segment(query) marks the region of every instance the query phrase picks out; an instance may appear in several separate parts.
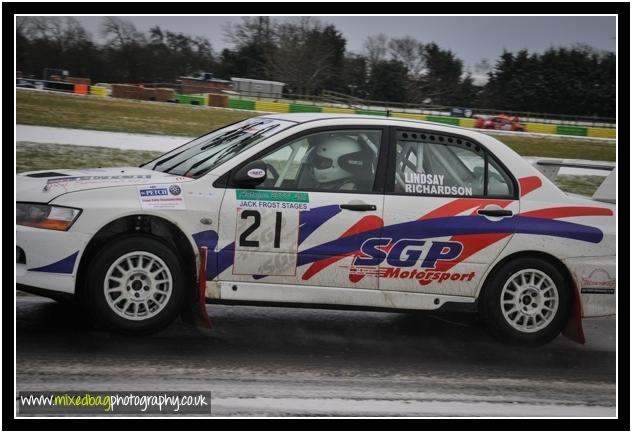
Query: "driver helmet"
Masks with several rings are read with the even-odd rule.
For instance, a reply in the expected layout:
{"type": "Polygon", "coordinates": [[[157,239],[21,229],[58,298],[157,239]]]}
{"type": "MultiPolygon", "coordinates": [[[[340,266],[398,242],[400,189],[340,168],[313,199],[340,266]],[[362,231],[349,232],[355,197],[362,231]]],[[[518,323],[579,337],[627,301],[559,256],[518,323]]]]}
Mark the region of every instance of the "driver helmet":
{"type": "Polygon", "coordinates": [[[354,140],[349,137],[343,136],[332,136],[316,147],[312,163],[315,180],[320,183],[327,183],[342,180],[342,179],[354,177],[357,172],[365,167],[366,163],[361,159],[362,151],[362,147],[354,140]]]}

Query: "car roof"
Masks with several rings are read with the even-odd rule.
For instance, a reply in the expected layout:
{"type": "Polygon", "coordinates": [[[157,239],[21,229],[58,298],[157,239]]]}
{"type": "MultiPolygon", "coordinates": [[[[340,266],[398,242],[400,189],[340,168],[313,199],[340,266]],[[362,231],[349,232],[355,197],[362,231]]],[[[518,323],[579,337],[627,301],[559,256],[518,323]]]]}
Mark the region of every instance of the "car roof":
{"type": "Polygon", "coordinates": [[[470,128],[466,128],[458,126],[441,123],[425,121],[407,118],[391,117],[373,115],[369,115],[338,113],[268,113],[260,117],[262,117],[293,122],[300,124],[317,121],[336,120],[340,120],[347,119],[351,121],[360,120],[369,121],[375,125],[406,127],[430,127],[435,130],[450,133],[464,134],[479,137],[483,134],[470,128]]]}
{"type": "Polygon", "coordinates": [[[469,129],[446,124],[392,116],[367,115],[347,113],[266,113],[260,117],[263,117],[299,123],[303,123],[321,120],[338,120],[342,119],[357,120],[367,120],[372,121],[379,125],[389,125],[405,126],[405,124],[427,125],[438,126],[456,130],[460,130],[469,129]]]}

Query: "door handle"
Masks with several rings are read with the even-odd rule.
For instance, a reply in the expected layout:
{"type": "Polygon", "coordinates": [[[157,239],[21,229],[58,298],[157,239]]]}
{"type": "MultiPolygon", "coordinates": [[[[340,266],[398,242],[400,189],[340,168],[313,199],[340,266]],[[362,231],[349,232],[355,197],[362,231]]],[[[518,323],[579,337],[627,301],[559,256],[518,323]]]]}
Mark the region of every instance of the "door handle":
{"type": "Polygon", "coordinates": [[[480,215],[496,217],[503,217],[512,216],[513,212],[509,210],[503,209],[480,209],[476,212],[480,215]]]}
{"type": "Polygon", "coordinates": [[[376,205],[370,204],[341,204],[338,206],[342,209],[344,209],[354,211],[374,211],[377,209],[376,205]]]}

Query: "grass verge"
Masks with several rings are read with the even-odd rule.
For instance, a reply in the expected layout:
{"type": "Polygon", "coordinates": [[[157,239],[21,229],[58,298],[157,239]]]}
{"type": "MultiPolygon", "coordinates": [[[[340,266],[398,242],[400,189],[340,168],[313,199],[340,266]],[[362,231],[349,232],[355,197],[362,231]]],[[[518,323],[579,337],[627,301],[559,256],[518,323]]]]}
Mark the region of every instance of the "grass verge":
{"type": "Polygon", "coordinates": [[[16,172],[55,169],[90,168],[124,166],[137,166],[158,156],[161,152],[125,150],[111,148],[37,143],[23,142],[16,142],[16,172]]]}
{"type": "Polygon", "coordinates": [[[526,137],[502,135],[495,135],[494,137],[511,148],[522,156],[532,156],[562,158],[581,159],[599,161],[616,161],[616,146],[614,142],[578,140],[562,138],[544,137],[526,137]]]}
{"type": "MultiPolygon", "coordinates": [[[[120,132],[145,133],[188,136],[198,136],[216,128],[257,115],[257,113],[186,105],[51,93],[22,90],[16,90],[16,121],[20,124],[38,125],[120,132]]],[[[616,161],[616,145],[610,142],[578,140],[570,138],[528,137],[499,135],[494,136],[523,156],[534,156],[581,159],[605,161],[616,161]]]]}
{"type": "Polygon", "coordinates": [[[237,111],[172,103],[161,103],[89,96],[70,95],[31,91],[16,90],[16,120],[17,124],[37,125],[107,131],[190,136],[198,136],[217,128],[257,115],[258,114],[246,111],[237,111]]]}
{"type": "Polygon", "coordinates": [[[592,196],[597,189],[604,180],[604,177],[600,176],[578,175],[558,175],[555,180],[556,185],[563,191],[570,193],[578,194],[588,196],[592,196]]]}

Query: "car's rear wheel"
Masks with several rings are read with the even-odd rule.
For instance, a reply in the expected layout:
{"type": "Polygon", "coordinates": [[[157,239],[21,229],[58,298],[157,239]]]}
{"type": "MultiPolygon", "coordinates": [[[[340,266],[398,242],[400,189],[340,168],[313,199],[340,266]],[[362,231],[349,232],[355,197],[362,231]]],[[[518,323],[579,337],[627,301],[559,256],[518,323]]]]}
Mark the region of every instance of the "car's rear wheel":
{"type": "Polygon", "coordinates": [[[184,287],[182,265],[173,251],[157,239],[147,236],[138,235],[110,242],[97,254],[90,264],[87,287],[88,295],[87,299],[99,321],[109,328],[124,333],[141,334],[155,332],[169,325],[179,314],[184,287]]]}
{"type": "Polygon", "coordinates": [[[503,341],[532,346],[542,345],[557,337],[565,325],[570,309],[570,288],[562,273],[552,264],[539,258],[519,258],[505,263],[493,273],[485,284],[478,306],[491,332],[503,341]]]}

